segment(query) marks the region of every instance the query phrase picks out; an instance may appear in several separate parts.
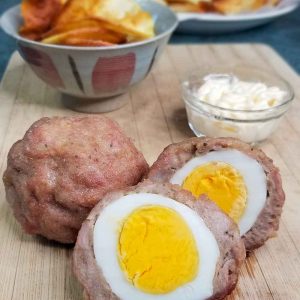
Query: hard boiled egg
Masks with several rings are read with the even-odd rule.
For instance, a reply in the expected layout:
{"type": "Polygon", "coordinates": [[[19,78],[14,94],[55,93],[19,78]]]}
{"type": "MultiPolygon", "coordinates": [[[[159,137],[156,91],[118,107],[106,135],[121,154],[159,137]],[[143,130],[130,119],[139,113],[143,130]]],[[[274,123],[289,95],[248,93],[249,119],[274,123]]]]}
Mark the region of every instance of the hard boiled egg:
{"type": "Polygon", "coordinates": [[[208,298],[213,292],[213,282],[217,261],[219,257],[219,248],[214,236],[197,213],[188,207],[167,197],[151,193],[140,193],[123,196],[105,208],[95,224],[94,231],[94,252],[97,263],[101,268],[108,283],[116,295],[125,300],[140,299],[150,300],[154,299],[171,300],[195,300],[208,298]]]}
{"type": "Polygon", "coordinates": [[[227,150],[213,151],[194,158],[190,160],[177,171],[170,180],[171,183],[180,185],[185,189],[189,190],[194,196],[198,197],[204,193],[213,201],[239,225],[241,235],[245,234],[253,225],[265,204],[267,192],[266,175],[261,165],[254,159],[235,149],[229,149],[227,150]]]}
{"type": "Polygon", "coordinates": [[[202,137],[200,138],[191,138],[178,143],[172,144],[165,148],[151,168],[147,176],[152,181],[161,183],[168,182],[176,184],[189,191],[201,202],[201,195],[207,195],[218,207],[238,224],[242,238],[245,244],[246,250],[251,251],[263,245],[266,240],[273,236],[278,229],[285,197],[282,187],[280,172],[271,159],[261,150],[237,139],[231,138],[218,138],[202,137]]]}
{"type": "Polygon", "coordinates": [[[237,225],[212,202],[207,199],[197,200],[188,192],[174,185],[154,183],[146,180],[137,186],[120,191],[109,193],[97,204],[83,224],[78,236],[73,255],[74,272],[84,288],[88,300],[189,300],[222,299],[232,291],[236,284],[240,268],[245,258],[245,248],[238,231],[237,225]]]}

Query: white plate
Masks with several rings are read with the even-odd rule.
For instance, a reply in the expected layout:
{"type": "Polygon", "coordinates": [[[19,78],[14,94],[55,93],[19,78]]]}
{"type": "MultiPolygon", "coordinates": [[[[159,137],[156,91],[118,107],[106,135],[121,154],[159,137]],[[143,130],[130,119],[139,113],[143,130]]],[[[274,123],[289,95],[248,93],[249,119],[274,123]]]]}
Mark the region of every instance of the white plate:
{"type": "Polygon", "coordinates": [[[299,0],[295,1],[291,0],[282,0],[280,4],[276,7],[270,8],[264,8],[254,13],[247,13],[236,15],[223,15],[212,13],[203,14],[199,13],[177,13],[180,23],[176,32],[209,34],[216,34],[236,32],[248,29],[271,22],[272,21],[297,9],[299,5],[299,0]]]}

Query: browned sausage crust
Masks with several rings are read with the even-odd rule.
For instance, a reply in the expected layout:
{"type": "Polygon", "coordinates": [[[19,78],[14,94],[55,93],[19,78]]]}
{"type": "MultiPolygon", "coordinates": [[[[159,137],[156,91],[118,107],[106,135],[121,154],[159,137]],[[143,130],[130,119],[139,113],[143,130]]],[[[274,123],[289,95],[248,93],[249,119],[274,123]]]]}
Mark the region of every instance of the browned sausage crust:
{"type": "Polygon", "coordinates": [[[205,197],[200,201],[196,201],[190,192],[182,190],[177,186],[167,183],[161,184],[152,182],[147,180],[134,187],[128,188],[110,193],[105,196],[102,201],[97,204],[83,224],[78,236],[73,255],[73,269],[76,276],[83,286],[87,299],[94,300],[102,300],[106,299],[114,300],[121,299],[111,291],[109,286],[105,279],[100,267],[96,264],[93,247],[93,235],[94,225],[98,217],[101,217],[102,210],[109,204],[125,195],[139,193],[153,193],[168,197],[186,205],[196,211],[214,235],[218,244],[220,251],[220,257],[217,264],[213,285],[214,287],[214,293],[210,299],[222,299],[232,291],[236,285],[240,268],[245,258],[245,250],[244,245],[239,235],[238,229],[235,223],[228,217],[211,201],[205,197]]]}
{"type": "Polygon", "coordinates": [[[272,160],[261,150],[253,147],[248,144],[233,138],[214,138],[202,137],[200,138],[191,138],[179,143],[170,145],[165,148],[151,168],[147,177],[151,180],[157,182],[168,182],[178,169],[180,169],[183,165],[196,156],[201,156],[211,151],[215,151],[227,149],[236,149],[240,151],[259,162],[265,172],[267,180],[267,196],[266,203],[253,226],[243,237],[247,251],[253,250],[264,244],[266,240],[273,236],[279,227],[279,223],[283,205],[285,200],[285,195],[282,186],[281,177],[278,168],[275,167],[272,160]]]}
{"type": "Polygon", "coordinates": [[[74,243],[82,223],[96,203],[109,191],[137,184],[148,170],[148,166],[142,154],[137,150],[132,142],[122,131],[116,122],[101,116],[83,116],[81,117],[65,117],[43,118],[32,125],[26,133],[23,139],[14,144],[8,154],[8,165],[3,178],[6,190],[6,197],[14,212],[15,216],[27,233],[42,235],[49,239],[65,243],[74,243]]]}

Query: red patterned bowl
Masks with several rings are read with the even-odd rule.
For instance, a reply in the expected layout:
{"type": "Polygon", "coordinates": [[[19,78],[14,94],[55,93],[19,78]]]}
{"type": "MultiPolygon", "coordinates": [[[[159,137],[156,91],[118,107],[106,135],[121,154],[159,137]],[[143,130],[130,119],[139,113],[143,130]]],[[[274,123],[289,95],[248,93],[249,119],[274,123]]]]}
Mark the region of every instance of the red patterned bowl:
{"type": "Polygon", "coordinates": [[[18,34],[18,29],[22,23],[22,18],[20,12],[20,6],[16,6],[6,11],[2,16],[0,22],[3,29],[6,33],[16,38],[19,52],[23,58],[30,66],[37,76],[49,85],[54,88],[69,96],[64,98],[67,104],[78,110],[93,112],[96,110],[104,111],[116,109],[123,104],[119,99],[102,100],[101,103],[97,100],[122,94],[128,90],[130,86],[139,82],[145,78],[150,71],[154,63],[161,54],[178,23],[175,14],[167,7],[148,0],[140,1],[139,2],[143,8],[154,16],[156,37],[139,42],[106,47],[81,47],[54,45],[45,44],[29,40],[22,37],[18,34]]]}

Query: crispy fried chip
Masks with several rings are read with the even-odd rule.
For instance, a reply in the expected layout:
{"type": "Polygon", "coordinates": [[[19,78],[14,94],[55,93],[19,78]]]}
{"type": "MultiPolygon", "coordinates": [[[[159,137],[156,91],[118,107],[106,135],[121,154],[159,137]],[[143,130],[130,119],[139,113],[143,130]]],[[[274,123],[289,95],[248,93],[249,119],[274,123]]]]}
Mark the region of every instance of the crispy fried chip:
{"type": "Polygon", "coordinates": [[[104,23],[99,20],[88,18],[90,19],[84,19],[76,20],[54,26],[51,30],[45,33],[44,37],[48,37],[48,36],[60,33],[65,32],[76,29],[91,27],[95,28],[105,26],[102,24],[104,23]]]}
{"type": "Polygon", "coordinates": [[[215,0],[168,0],[168,4],[174,11],[179,12],[188,12],[201,13],[216,12],[216,10],[213,4],[215,0]]]}
{"type": "Polygon", "coordinates": [[[83,46],[81,47],[90,46],[94,47],[105,46],[110,46],[115,45],[115,44],[104,41],[98,40],[92,40],[77,38],[72,38],[70,37],[64,41],[65,43],[65,45],[74,46],[83,46]]]}
{"type": "Polygon", "coordinates": [[[68,0],[63,9],[61,13],[56,19],[53,25],[53,27],[57,27],[62,26],[69,23],[88,18],[89,13],[99,0],[68,0]]]}
{"type": "Polygon", "coordinates": [[[64,2],[63,0],[23,0],[21,7],[21,11],[24,21],[24,23],[20,30],[20,34],[26,37],[33,39],[38,39],[42,33],[49,29],[53,21],[60,12],[63,6],[64,2]]]}
{"type": "Polygon", "coordinates": [[[96,17],[109,23],[111,29],[125,33],[134,37],[138,40],[138,39],[142,39],[149,38],[154,36],[154,23],[152,18],[150,14],[146,12],[141,10],[140,6],[133,0],[98,0],[98,5],[93,7],[92,16],[96,17]]]}
{"type": "Polygon", "coordinates": [[[181,12],[198,12],[203,13],[212,12],[224,14],[236,14],[249,11],[254,11],[259,9],[265,5],[275,5],[281,0],[167,0],[168,4],[174,11],[181,12]]]}
{"type": "Polygon", "coordinates": [[[187,3],[177,1],[168,5],[175,11],[178,12],[204,12],[204,10],[202,10],[202,8],[199,4],[187,3]]]}
{"type": "Polygon", "coordinates": [[[140,6],[135,1],[131,0],[69,0],[65,6],[62,12],[55,22],[55,27],[60,27],[77,20],[92,18],[96,18],[106,23],[106,27],[110,29],[133,37],[137,40],[147,38],[154,36],[154,23],[150,14],[141,10],[140,6]]]}
{"type": "Polygon", "coordinates": [[[260,8],[268,2],[265,0],[214,0],[213,2],[213,6],[217,12],[224,14],[237,14],[243,12],[250,11],[254,11],[260,8]]]}
{"type": "MultiPolygon", "coordinates": [[[[78,27],[68,31],[55,34],[51,35],[41,41],[50,44],[62,44],[67,45],[70,40],[74,41],[75,40],[80,41],[84,40],[89,42],[89,46],[93,40],[96,45],[96,41],[100,41],[102,46],[104,42],[111,44],[118,44],[126,42],[126,38],[125,36],[98,26],[99,27],[78,27]]],[[[76,23],[80,25],[80,22],[76,23]]],[[[73,41],[72,44],[76,44],[73,41]]]]}
{"type": "Polygon", "coordinates": [[[52,44],[60,44],[85,45],[83,44],[92,45],[117,44],[145,39],[154,36],[154,22],[150,14],[142,10],[138,3],[133,0],[69,0],[63,5],[66,0],[23,0],[22,6],[23,8],[22,13],[26,24],[21,28],[20,33],[29,38],[52,44]]]}

